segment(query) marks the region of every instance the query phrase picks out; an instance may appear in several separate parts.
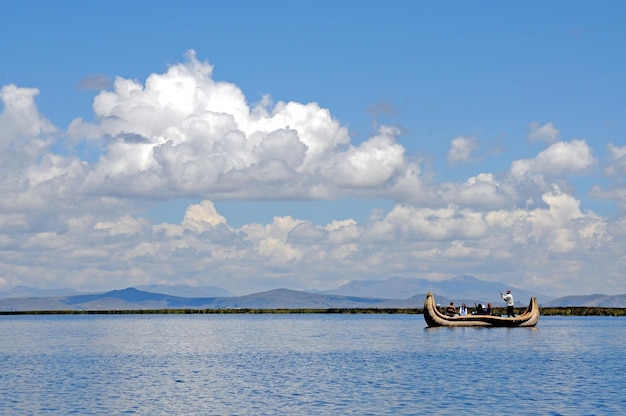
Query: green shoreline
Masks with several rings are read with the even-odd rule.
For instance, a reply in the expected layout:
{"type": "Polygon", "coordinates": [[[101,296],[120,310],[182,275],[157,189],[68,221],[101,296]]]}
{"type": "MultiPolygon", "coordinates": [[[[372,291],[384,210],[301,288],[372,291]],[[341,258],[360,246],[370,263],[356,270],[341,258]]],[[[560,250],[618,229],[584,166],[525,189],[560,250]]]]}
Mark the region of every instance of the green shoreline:
{"type": "MultiPolygon", "coordinates": [[[[313,308],[293,309],[288,308],[268,309],[234,308],[227,308],[223,309],[148,309],[126,310],[53,310],[19,311],[0,311],[0,315],[113,315],[138,314],[142,315],[161,314],[423,314],[423,308],[323,308],[317,309],[313,308]]],[[[626,316],[626,308],[578,307],[548,307],[541,309],[541,316],[626,316]]],[[[494,308],[494,313],[505,314],[505,308],[494,308]]],[[[524,311],[517,308],[516,313],[520,314],[524,311]]]]}

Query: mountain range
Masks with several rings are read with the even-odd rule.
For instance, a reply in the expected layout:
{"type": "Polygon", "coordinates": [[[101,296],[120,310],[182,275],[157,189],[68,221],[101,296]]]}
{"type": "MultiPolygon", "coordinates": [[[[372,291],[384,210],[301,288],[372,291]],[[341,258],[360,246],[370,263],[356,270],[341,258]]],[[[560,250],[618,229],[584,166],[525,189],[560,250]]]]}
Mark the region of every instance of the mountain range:
{"type": "Polygon", "coordinates": [[[538,296],[541,306],[575,306],[626,307],[626,294],[614,296],[601,295],[571,296],[556,299],[499,283],[483,281],[471,276],[463,275],[436,282],[423,279],[411,279],[396,277],[378,281],[352,281],[334,290],[319,292],[300,291],[285,289],[276,289],[237,297],[222,288],[213,286],[193,287],[182,285],[150,285],[98,293],[79,293],[71,289],[42,290],[21,286],[0,293],[0,311],[118,310],[179,309],[208,309],[233,308],[256,309],[316,309],[339,308],[421,308],[427,292],[432,290],[438,303],[447,304],[451,299],[458,305],[492,302],[496,306],[504,306],[498,292],[511,288],[516,298],[516,306],[525,306],[531,296],[538,296]]]}

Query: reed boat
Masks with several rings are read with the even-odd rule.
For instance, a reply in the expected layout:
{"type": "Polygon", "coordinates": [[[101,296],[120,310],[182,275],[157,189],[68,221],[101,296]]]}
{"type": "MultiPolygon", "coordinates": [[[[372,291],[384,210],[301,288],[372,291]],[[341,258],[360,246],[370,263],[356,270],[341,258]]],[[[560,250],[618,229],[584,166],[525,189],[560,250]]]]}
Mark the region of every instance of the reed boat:
{"type": "Polygon", "coordinates": [[[540,311],[536,297],[531,297],[529,304],[525,311],[520,315],[513,317],[506,317],[486,315],[447,316],[439,311],[436,305],[432,292],[428,292],[424,304],[424,309],[423,314],[428,327],[528,327],[534,327],[538,322],[540,315],[540,311]]]}

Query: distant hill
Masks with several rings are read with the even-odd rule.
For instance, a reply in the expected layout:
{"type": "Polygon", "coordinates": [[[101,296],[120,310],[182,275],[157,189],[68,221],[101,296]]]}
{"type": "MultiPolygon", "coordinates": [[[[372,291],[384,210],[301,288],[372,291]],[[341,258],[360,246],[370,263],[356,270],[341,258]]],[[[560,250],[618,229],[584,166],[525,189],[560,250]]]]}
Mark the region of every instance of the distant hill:
{"type": "Polygon", "coordinates": [[[375,298],[365,298],[335,295],[316,294],[286,289],[279,289],[238,297],[210,297],[204,298],[180,297],[163,294],[141,291],[134,288],[121,289],[98,294],[86,294],[60,297],[38,298],[14,298],[0,299],[0,310],[10,311],[65,310],[118,310],[195,309],[239,308],[254,309],[317,309],[340,308],[422,308],[425,295],[421,295],[405,300],[394,300],[375,298]]]}
{"type": "MultiPolygon", "coordinates": [[[[553,299],[552,297],[527,291],[519,288],[508,286],[502,283],[483,281],[471,276],[461,275],[442,281],[432,281],[424,279],[415,279],[396,277],[384,280],[369,281],[363,280],[349,282],[335,290],[325,291],[320,293],[351,296],[374,297],[393,299],[403,299],[418,294],[424,294],[430,291],[445,296],[459,304],[463,302],[470,304],[491,302],[495,305],[502,303],[499,292],[511,289],[518,304],[527,304],[531,296],[537,296],[540,301],[553,299]]],[[[439,304],[439,297],[435,297],[439,304]]]]}
{"type": "Polygon", "coordinates": [[[607,296],[609,295],[596,294],[592,295],[581,295],[561,297],[547,302],[542,303],[542,306],[549,307],[573,307],[578,306],[612,308],[626,308],[626,294],[607,296]]]}
{"type": "MultiPolygon", "coordinates": [[[[136,288],[143,291],[163,294],[181,297],[225,297],[236,296],[231,292],[218,286],[204,286],[198,287],[180,284],[176,285],[170,285],[153,284],[137,286],[136,288]]],[[[62,297],[85,294],[69,288],[55,289],[40,289],[24,286],[17,286],[9,290],[0,291],[0,299],[11,298],[29,298],[52,297],[62,297]]]]}
{"type": "Polygon", "coordinates": [[[410,279],[397,277],[378,281],[353,281],[334,290],[315,293],[285,289],[276,289],[237,297],[222,288],[208,286],[201,288],[179,285],[150,285],[111,291],[103,293],[79,293],[71,289],[39,290],[22,286],[0,293],[0,311],[77,310],[137,310],[160,309],[208,309],[231,308],[268,309],[386,308],[421,308],[428,291],[433,291],[437,303],[444,305],[451,300],[458,305],[464,302],[469,306],[479,303],[492,302],[496,307],[504,305],[497,292],[510,287],[515,295],[516,306],[521,307],[526,305],[531,296],[537,296],[542,307],[588,306],[626,308],[626,295],[609,296],[600,294],[584,296],[570,296],[556,299],[499,283],[482,281],[473,277],[462,275],[443,281],[435,282],[423,279],[410,279]]]}
{"type": "Polygon", "coordinates": [[[135,287],[139,290],[155,293],[159,293],[164,294],[181,297],[230,297],[235,296],[233,293],[220,287],[214,286],[210,286],[194,287],[182,284],[172,285],[150,284],[152,285],[141,285],[135,287]]]}
{"type": "Polygon", "coordinates": [[[16,286],[10,290],[4,291],[0,291],[0,299],[7,298],[39,297],[43,297],[66,296],[75,294],[79,293],[76,290],[67,288],[57,289],[38,289],[30,287],[24,286],[16,286]]]}
{"type": "MultiPolygon", "coordinates": [[[[439,299],[442,295],[458,303],[464,302],[470,304],[492,302],[496,305],[500,301],[499,292],[508,288],[512,289],[516,300],[521,304],[526,303],[531,296],[537,296],[542,303],[554,298],[542,294],[532,293],[516,287],[509,287],[503,283],[483,281],[471,276],[461,275],[442,281],[432,281],[424,279],[414,279],[398,277],[394,277],[384,280],[359,280],[350,282],[334,290],[310,292],[315,294],[326,295],[353,296],[364,298],[377,298],[382,299],[405,300],[416,295],[424,295],[429,291],[436,293],[439,299]]],[[[154,284],[137,286],[137,290],[185,298],[226,297],[236,297],[234,294],[220,287],[212,286],[195,287],[181,284],[175,285],[167,285],[154,284]]],[[[19,286],[8,291],[0,292],[0,298],[47,297],[60,297],[80,294],[76,291],[71,289],[41,290],[19,286]]]]}

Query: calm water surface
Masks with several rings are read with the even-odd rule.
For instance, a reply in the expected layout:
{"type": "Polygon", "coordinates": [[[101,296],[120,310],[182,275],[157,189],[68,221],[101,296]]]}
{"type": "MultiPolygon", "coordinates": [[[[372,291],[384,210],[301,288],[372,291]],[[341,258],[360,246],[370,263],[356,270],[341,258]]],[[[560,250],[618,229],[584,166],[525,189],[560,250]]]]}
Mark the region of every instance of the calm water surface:
{"type": "Polygon", "coordinates": [[[606,317],[542,317],[537,328],[426,328],[422,315],[162,315],[80,316],[0,316],[0,415],[344,415],[462,414],[466,413],[522,415],[531,414],[565,415],[626,414],[626,341],[626,319],[606,317]]]}

